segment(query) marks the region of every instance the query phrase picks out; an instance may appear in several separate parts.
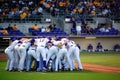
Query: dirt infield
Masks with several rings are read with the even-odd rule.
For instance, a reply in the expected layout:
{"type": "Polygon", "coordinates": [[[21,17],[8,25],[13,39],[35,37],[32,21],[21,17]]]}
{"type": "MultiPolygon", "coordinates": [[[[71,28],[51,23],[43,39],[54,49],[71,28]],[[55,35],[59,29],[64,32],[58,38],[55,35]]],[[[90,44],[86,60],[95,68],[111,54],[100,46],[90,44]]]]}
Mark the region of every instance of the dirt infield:
{"type": "MultiPolygon", "coordinates": [[[[84,69],[87,70],[98,72],[105,72],[116,73],[120,73],[120,68],[116,67],[106,66],[101,65],[93,64],[82,63],[84,69]]],[[[6,55],[2,53],[1,55],[0,53],[0,60],[7,60],[7,59],[6,55]]],[[[76,68],[77,67],[77,63],[75,63],[76,68]]]]}
{"type": "Polygon", "coordinates": [[[4,53],[0,53],[0,60],[6,60],[7,58],[7,57],[4,53]]]}
{"type": "MultiPolygon", "coordinates": [[[[120,73],[120,68],[116,67],[106,66],[94,64],[90,64],[84,63],[82,65],[85,70],[88,70],[98,72],[105,72],[116,73],[120,73]]],[[[74,64],[77,66],[77,63],[74,64]]]]}
{"type": "Polygon", "coordinates": [[[89,70],[99,72],[109,72],[116,73],[120,73],[120,68],[108,66],[99,65],[95,64],[83,64],[83,68],[87,70],[89,70]]]}

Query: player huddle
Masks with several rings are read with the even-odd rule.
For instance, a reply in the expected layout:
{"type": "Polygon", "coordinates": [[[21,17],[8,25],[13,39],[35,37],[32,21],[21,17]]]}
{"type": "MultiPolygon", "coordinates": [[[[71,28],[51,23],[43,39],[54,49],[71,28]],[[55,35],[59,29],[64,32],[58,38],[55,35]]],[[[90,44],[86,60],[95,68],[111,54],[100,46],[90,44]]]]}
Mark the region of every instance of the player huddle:
{"type": "Polygon", "coordinates": [[[28,72],[31,71],[32,62],[34,61],[35,70],[39,72],[41,71],[45,71],[44,72],[53,70],[54,71],[68,70],[73,71],[75,68],[74,62],[76,58],[76,60],[78,64],[78,66],[77,70],[81,70],[83,69],[82,66],[79,55],[80,51],[78,47],[75,42],[67,38],[53,37],[55,38],[50,37],[46,37],[32,38],[21,38],[21,39],[16,37],[12,37],[11,40],[12,41],[10,45],[5,49],[5,54],[7,55],[8,59],[6,67],[7,72],[8,71],[12,71],[16,70],[21,72],[25,70],[26,71],[28,72]]]}

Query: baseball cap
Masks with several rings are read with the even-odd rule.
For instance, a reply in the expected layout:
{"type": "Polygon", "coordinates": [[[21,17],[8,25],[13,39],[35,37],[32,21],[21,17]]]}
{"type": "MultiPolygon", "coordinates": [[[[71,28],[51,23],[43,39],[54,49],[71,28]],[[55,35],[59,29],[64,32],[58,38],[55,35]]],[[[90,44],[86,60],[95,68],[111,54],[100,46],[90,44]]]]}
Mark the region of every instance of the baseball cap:
{"type": "Polygon", "coordinates": [[[60,37],[56,37],[56,41],[60,40],[62,38],[60,37]]]}
{"type": "Polygon", "coordinates": [[[20,40],[18,43],[22,43],[20,40]]]}
{"type": "Polygon", "coordinates": [[[50,39],[48,42],[48,43],[52,43],[50,39]]]}
{"type": "Polygon", "coordinates": [[[50,37],[47,38],[50,40],[52,40],[52,38],[50,37]]]}
{"type": "Polygon", "coordinates": [[[11,37],[10,39],[12,42],[18,39],[15,37],[11,37]]]}
{"type": "Polygon", "coordinates": [[[33,39],[32,37],[31,43],[34,43],[35,41],[34,37],[33,39]]]}

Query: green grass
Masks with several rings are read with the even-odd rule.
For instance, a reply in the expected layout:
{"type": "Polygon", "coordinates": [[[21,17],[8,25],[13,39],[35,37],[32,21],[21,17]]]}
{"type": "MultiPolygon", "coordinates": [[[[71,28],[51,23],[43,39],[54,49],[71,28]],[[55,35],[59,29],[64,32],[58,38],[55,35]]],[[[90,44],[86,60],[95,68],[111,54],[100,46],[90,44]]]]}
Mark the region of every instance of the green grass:
{"type": "Polygon", "coordinates": [[[85,63],[97,64],[109,66],[113,66],[120,67],[120,53],[116,53],[108,52],[110,53],[106,52],[102,53],[98,52],[100,53],[97,52],[95,53],[81,53],[80,57],[81,55],[81,60],[84,64],[85,63]]]}
{"type": "MultiPolygon", "coordinates": [[[[97,72],[87,71],[85,70],[81,72],[77,71],[69,72],[48,72],[44,73],[40,72],[9,72],[5,71],[6,61],[0,61],[0,80],[120,80],[120,74],[116,73],[107,73],[97,72]]],[[[116,66],[120,67],[120,62],[119,64],[120,60],[120,54],[105,53],[101,54],[103,53],[94,53],[96,54],[90,53],[81,53],[81,58],[82,62],[91,63],[93,63],[105,65],[116,66]]]]}
{"type": "Polygon", "coordinates": [[[44,73],[40,72],[8,72],[4,70],[6,63],[6,61],[0,61],[0,80],[119,80],[120,78],[120,74],[110,73],[101,73],[97,72],[85,71],[80,72],[76,71],[72,72],[48,72],[44,73]]]}

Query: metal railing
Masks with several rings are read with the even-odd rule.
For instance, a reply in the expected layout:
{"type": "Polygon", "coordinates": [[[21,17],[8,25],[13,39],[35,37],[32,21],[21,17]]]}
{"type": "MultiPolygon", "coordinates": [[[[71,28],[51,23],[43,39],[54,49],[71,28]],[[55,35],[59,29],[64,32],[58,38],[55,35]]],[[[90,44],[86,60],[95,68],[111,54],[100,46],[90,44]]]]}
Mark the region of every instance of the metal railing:
{"type": "MultiPolygon", "coordinates": [[[[6,16],[0,16],[0,22],[42,22],[40,23],[46,22],[47,17],[48,18],[51,19],[51,23],[52,21],[52,19],[57,18],[55,19],[60,18],[64,19],[64,18],[73,16],[72,14],[71,16],[71,13],[67,13],[63,12],[62,13],[58,12],[54,14],[56,15],[54,16],[53,17],[50,13],[46,14],[48,13],[41,15],[32,15],[28,16],[24,19],[21,19],[19,15],[17,16],[10,16],[12,17],[6,16]]],[[[100,15],[102,16],[95,14],[97,15],[89,15],[79,14],[78,13],[74,14],[74,16],[74,17],[80,19],[84,19],[88,20],[88,21],[93,19],[94,17],[98,17],[109,18],[104,16],[100,15]]],[[[120,22],[120,18],[116,18],[114,17],[110,20],[119,20],[120,22]]]]}

